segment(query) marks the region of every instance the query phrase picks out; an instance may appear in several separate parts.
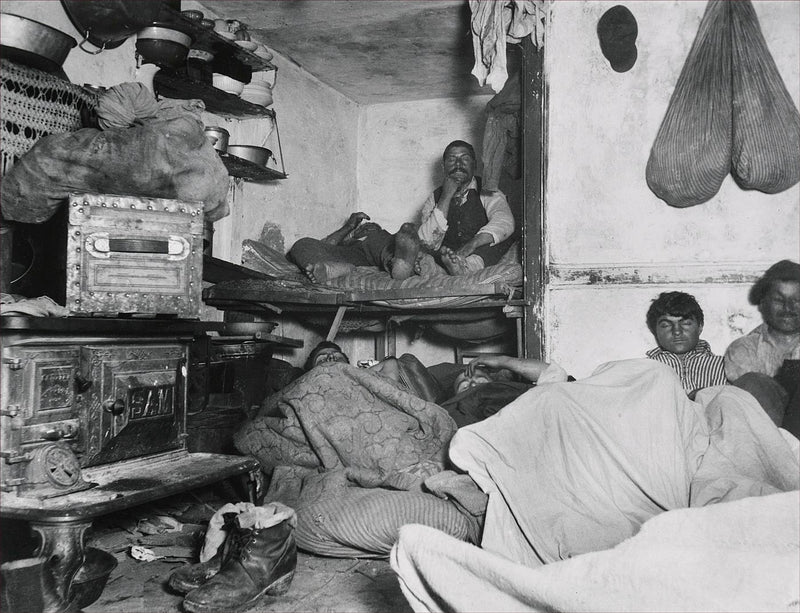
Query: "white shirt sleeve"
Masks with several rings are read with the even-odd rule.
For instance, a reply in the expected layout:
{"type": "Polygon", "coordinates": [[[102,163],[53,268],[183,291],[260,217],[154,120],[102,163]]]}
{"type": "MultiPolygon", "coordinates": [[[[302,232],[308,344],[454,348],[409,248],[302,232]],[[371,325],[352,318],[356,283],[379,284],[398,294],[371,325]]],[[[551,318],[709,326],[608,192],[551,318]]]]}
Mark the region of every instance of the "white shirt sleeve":
{"type": "Polygon", "coordinates": [[[540,375],[536,383],[541,384],[559,382],[564,382],[568,381],[568,374],[561,366],[554,362],[551,362],[545,370],[540,375]]]}
{"type": "MultiPolygon", "coordinates": [[[[492,246],[511,236],[515,228],[514,218],[504,194],[500,190],[486,194],[480,194],[481,202],[485,209],[488,221],[479,231],[491,235],[493,240],[492,246]]],[[[432,193],[423,206],[421,214],[421,221],[418,231],[419,238],[424,245],[434,251],[440,248],[448,228],[447,219],[438,207],[432,193]]]]}
{"type": "Polygon", "coordinates": [[[446,218],[440,209],[436,208],[436,202],[433,195],[431,193],[422,208],[420,225],[418,229],[418,235],[422,243],[431,250],[435,251],[440,248],[448,227],[446,218]]]}
{"type": "Polygon", "coordinates": [[[487,215],[488,221],[478,232],[491,235],[493,238],[492,246],[510,237],[513,232],[515,227],[514,218],[506,199],[505,195],[499,191],[481,195],[481,200],[487,215]]]}

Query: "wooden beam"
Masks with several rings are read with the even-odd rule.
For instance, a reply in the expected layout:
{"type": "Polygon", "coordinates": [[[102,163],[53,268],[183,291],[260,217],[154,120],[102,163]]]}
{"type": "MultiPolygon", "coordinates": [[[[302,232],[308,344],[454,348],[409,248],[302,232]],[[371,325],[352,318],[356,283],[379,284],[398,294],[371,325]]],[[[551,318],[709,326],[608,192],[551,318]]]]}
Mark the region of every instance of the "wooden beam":
{"type": "Polygon", "coordinates": [[[547,123],[547,91],[544,73],[545,47],[537,48],[527,36],[521,43],[523,51],[522,69],[523,73],[523,130],[522,145],[524,194],[522,239],[523,243],[523,294],[527,304],[524,308],[524,320],[523,329],[525,357],[541,359],[544,353],[545,333],[542,319],[544,290],[544,207],[545,203],[547,123]]]}

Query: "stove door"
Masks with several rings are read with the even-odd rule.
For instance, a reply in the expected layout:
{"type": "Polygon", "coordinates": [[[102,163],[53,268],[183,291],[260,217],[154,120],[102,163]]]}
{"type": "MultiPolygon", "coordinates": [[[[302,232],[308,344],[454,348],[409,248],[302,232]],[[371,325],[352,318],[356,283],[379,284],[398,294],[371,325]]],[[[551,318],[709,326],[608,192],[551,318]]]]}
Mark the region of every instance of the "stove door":
{"type": "Polygon", "coordinates": [[[88,345],[81,348],[81,374],[92,381],[84,406],[86,410],[87,437],[85,451],[81,460],[81,466],[92,466],[186,447],[185,402],[187,349],[184,344],[164,344],[88,345]]]}

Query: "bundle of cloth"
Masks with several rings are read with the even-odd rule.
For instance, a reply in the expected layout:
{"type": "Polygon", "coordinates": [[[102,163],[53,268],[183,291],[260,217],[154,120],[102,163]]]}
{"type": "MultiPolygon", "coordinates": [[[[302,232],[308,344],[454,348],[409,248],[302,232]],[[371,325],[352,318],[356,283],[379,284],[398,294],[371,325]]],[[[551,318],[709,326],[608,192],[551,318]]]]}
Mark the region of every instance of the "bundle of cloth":
{"type": "MultiPolygon", "coordinates": [[[[265,501],[282,503],[297,511],[296,539],[298,547],[316,554],[343,557],[387,557],[402,525],[409,523],[425,523],[461,540],[477,541],[480,518],[465,512],[443,492],[450,486],[439,478],[433,488],[425,487],[425,481],[444,472],[447,446],[458,426],[442,407],[415,394],[387,376],[339,362],[329,362],[318,365],[267,399],[256,414],[249,418],[233,438],[238,451],[255,457],[271,480],[265,501]]],[[[477,504],[475,512],[482,515],[483,508],[477,504]]]]}
{"type": "Polygon", "coordinates": [[[489,496],[480,548],[422,525],[404,525],[390,559],[410,603],[416,611],[698,611],[702,610],[797,611],[800,600],[800,442],[775,426],[751,395],[730,385],[707,388],[689,401],[672,369],[652,360],[628,360],[601,365],[591,377],[576,382],[540,384],[488,419],[460,429],[451,442],[449,458],[489,496]]]}

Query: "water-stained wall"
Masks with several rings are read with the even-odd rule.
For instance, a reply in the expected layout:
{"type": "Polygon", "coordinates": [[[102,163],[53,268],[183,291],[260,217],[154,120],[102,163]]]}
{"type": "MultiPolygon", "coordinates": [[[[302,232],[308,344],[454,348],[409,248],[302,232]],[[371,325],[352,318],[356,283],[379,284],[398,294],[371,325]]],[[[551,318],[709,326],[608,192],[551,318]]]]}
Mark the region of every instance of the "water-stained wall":
{"type": "MultiPolygon", "coordinates": [[[[728,175],[717,195],[704,204],[682,209],[669,206],[649,191],[644,175],[650,150],[705,9],[706,2],[622,2],[638,20],[637,61],[627,73],[615,72],[601,53],[597,32],[598,19],[617,2],[552,2],[546,45],[546,77],[549,89],[545,231],[548,283],[544,301],[547,356],[567,366],[577,377],[587,374],[602,361],[640,356],[655,344],[643,321],[650,302],[660,291],[679,290],[694,293],[707,314],[704,335],[717,353],[722,353],[730,341],[761,323],[755,309],[746,302],[747,291],[753,279],[775,261],[785,258],[797,260],[800,249],[800,187],[773,195],[740,189],[728,175]]],[[[756,1],[754,5],[768,46],[795,104],[800,100],[800,2],[756,1]]]]}

